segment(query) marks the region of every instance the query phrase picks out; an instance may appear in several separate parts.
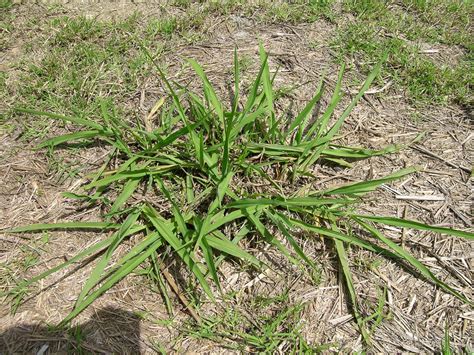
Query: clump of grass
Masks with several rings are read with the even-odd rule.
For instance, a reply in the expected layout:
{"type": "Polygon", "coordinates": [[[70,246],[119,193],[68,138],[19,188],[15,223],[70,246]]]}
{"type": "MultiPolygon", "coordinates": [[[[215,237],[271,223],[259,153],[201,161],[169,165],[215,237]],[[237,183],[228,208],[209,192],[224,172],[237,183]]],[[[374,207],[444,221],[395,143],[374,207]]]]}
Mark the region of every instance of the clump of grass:
{"type": "Polygon", "coordinates": [[[365,320],[359,309],[353,284],[347,246],[364,249],[403,263],[440,288],[464,301],[469,302],[464,295],[437,278],[430,270],[408,252],[383,234],[379,226],[383,224],[452,235],[473,240],[472,233],[391,217],[357,214],[356,208],[362,197],[382,185],[415,172],[416,168],[406,168],[379,179],[357,182],[326,190],[303,192],[292,187],[312,179],[315,165],[326,163],[348,165],[347,159],[363,159],[394,152],[399,148],[391,146],[379,151],[337,145],[337,134],[346,119],[380,71],[383,60],[374,67],[359,91],[339,117],[332,118],[342,96],[341,89],[344,67],[340,71],[337,83],[325,112],[314,120],[312,115],[325,90],[322,80],[314,96],[290,123],[275,111],[275,96],[266,53],[260,46],[261,67],[244,101],[241,94],[239,61],[236,52],[234,56],[234,93],[232,103],[227,107],[219,97],[200,65],[193,60],[188,61],[202,83],[202,96],[167,80],[160,68],[155,66],[167,90],[167,96],[158,101],[155,108],[160,122],[130,122],[121,118],[106,99],[101,101],[101,120],[96,121],[83,117],[71,117],[28,109],[16,110],[29,115],[39,115],[74,124],[83,130],[48,139],[38,146],[53,148],[69,142],[81,141],[86,144],[98,141],[111,146],[109,158],[95,174],[91,175],[81,194],[68,193],[68,197],[82,199],[105,210],[102,221],[37,224],[15,228],[8,231],[19,233],[59,229],[114,231],[112,235],[89,247],[67,261],[20,284],[14,295],[56,272],[95,255],[97,261],[71,312],[60,324],[65,325],[118,282],[145,263],[151,263],[162,286],[167,261],[178,258],[198,283],[206,298],[213,300],[221,293],[219,266],[223,258],[230,258],[258,269],[269,267],[245,249],[244,239],[258,235],[261,243],[269,244],[293,264],[317,270],[317,264],[302,250],[297,237],[315,238],[323,237],[333,241],[357,323],[366,342],[370,342],[365,320]],[[270,187],[258,193],[252,193],[249,186],[237,183],[246,178],[264,179],[270,187]],[[118,246],[133,235],[135,243],[128,253],[116,257],[118,246]],[[111,160],[119,162],[117,169],[110,166],[111,160]],[[114,196],[110,191],[117,191],[116,199],[104,198],[114,196]],[[132,198],[138,192],[140,199],[132,198]]]}

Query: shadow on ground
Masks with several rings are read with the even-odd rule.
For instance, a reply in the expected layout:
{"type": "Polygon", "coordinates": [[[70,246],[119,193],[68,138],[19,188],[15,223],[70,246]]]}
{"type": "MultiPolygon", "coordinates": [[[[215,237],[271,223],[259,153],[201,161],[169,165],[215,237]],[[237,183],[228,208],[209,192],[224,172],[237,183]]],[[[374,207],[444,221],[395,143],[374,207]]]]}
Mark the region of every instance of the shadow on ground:
{"type": "Polygon", "coordinates": [[[63,330],[57,330],[42,324],[23,324],[7,329],[0,337],[0,354],[35,354],[39,355],[52,354],[108,354],[112,353],[129,354],[140,354],[140,329],[139,318],[133,313],[112,307],[108,307],[98,311],[87,323],[63,330]]]}

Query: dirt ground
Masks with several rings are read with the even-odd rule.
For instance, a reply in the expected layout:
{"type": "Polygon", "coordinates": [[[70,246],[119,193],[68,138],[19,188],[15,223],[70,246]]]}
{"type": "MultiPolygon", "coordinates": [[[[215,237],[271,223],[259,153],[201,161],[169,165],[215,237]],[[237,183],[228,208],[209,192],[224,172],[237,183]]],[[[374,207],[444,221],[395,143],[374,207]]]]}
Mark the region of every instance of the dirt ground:
{"type": "MultiPolygon", "coordinates": [[[[353,169],[332,169],[317,171],[321,187],[335,185],[339,182],[382,176],[399,168],[415,165],[421,167],[421,172],[370,195],[363,209],[381,215],[404,216],[436,225],[464,229],[472,228],[473,198],[471,171],[474,154],[472,113],[456,106],[415,107],[397,90],[380,85],[359,104],[348,119],[344,129],[344,143],[371,148],[381,148],[391,143],[406,144],[424,132],[422,140],[395,154],[356,163],[353,169]],[[438,201],[404,200],[396,197],[407,195],[432,195],[440,197],[438,201]]],[[[12,302],[6,300],[0,306],[0,353],[61,353],[82,351],[94,353],[154,353],[162,350],[172,353],[227,353],[222,343],[194,336],[181,330],[192,319],[177,301],[174,317],[170,320],[162,299],[139,275],[126,278],[79,316],[73,324],[82,326],[65,332],[53,332],[47,326],[59,322],[71,309],[91,266],[87,265],[70,274],[67,270],[39,285],[38,292],[11,314],[12,302]]],[[[453,349],[473,349],[474,315],[472,308],[389,260],[354,249],[350,251],[357,294],[368,314],[386,288],[385,318],[374,331],[372,352],[391,353],[438,353],[447,326],[453,349]]],[[[270,67],[282,66],[276,85],[301,84],[293,100],[299,107],[311,96],[324,70],[328,71],[328,86],[334,85],[338,67],[332,61],[328,44],[335,26],[323,19],[310,24],[286,25],[282,24],[262,25],[245,18],[231,15],[213,18],[206,41],[181,46],[165,56],[169,71],[179,81],[190,83],[190,72],[180,70],[184,58],[195,58],[205,67],[211,81],[224,92],[234,47],[238,46],[239,54],[257,58],[259,39],[263,42],[270,55],[270,67]]],[[[288,303],[302,303],[304,307],[299,325],[306,340],[312,344],[332,344],[327,351],[361,351],[363,347],[361,336],[349,309],[333,252],[322,241],[308,240],[303,249],[321,266],[321,280],[318,288],[306,282],[299,271],[281,261],[274,261],[275,269],[260,275],[250,275],[229,265],[222,267],[222,286],[225,291],[234,290],[239,296],[230,304],[224,299],[202,305],[201,313],[207,316],[215,316],[232,306],[243,312],[252,312],[252,300],[256,297],[274,297],[288,289],[288,303]]],[[[80,219],[97,221],[99,210],[77,211],[77,204],[61,195],[65,191],[74,191],[83,182],[82,178],[60,179],[49,171],[44,153],[33,150],[35,143],[18,139],[18,129],[0,130],[0,229],[32,223],[80,219]]],[[[104,236],[93,233],[50,232],[48,236],[0,234],[1,288],[8,291],[18,279],[33,275],[70,257],[104,236]],[[31,267],[14,269],[28,257],[32,258],[31,267]]],[[[384,232],[413,253],[441,279],[473,300],[474,243],[457,238],[392,228],[384,232]]],[[[125,17],[137,9],[150,17],[160,13],[160,7],[142,2],[90,3],[67,1],[63,6],[69,17],[81,14],[96,18],[125,17]]],[[[150,75],[136,94],[125,103],[140,113],[148,112],[161,93],[157,78],[150,75]]],[[[74,156],[91,170],[100,165],[107,151],[101,146],[74,156]]],[[[21,47],[14,44],[0,52],[0,66],[14,73],[14,63],[22,57],[21,47]]],[[[23,4],[15,9],[26,16],[33,11],[41,11],[41,5],[28,5],[23,4]]],[[[349,94],[357,88],[347,79],[343,88],[349,94]]],[[[13,98],[7,98],[0,108],[4,112],[11,107],[13,98]]],[[[256,69],[252,65],[247,73],[250,78],[256,69]]],[[[263,257],[272,260],[272,250],[263,257]]]]}

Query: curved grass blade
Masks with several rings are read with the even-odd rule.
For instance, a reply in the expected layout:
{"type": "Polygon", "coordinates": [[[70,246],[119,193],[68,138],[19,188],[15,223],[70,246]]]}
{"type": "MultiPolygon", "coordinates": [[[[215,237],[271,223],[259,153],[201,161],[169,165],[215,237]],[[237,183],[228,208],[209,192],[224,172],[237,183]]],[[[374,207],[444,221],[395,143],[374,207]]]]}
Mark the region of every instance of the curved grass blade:
{"type": "Polygon", "coordinates": [[[126,236],[129,231],[133,226],[137,220],[141,212],[140,209],[137,209],[128,215],[126,219],[122,224],[119,230],[114,234],[113,239],[109,246],[107,250],[95,267],[91,272],[89,277],[85,283],[81,292],[77,299],[76,304],[80,304],[84,299],[88,293],[92,288],[98,284],[102,276],[103,271],[108,264],[111,259],[114,252],[126,236]]]}
{"type": "Polygon", "coordinates": [[[57,114],[30,109],[24,108],[15,108],[14,111],[19,112],[26,113],[41,116],[45,116],[50,118],[57,119],[67,122],[73,123],[78,125],[91,128],[95,130],[102,131],[107,131],[107,129],[99,124],[91,120],[88,120],[76,117],[65,116],[57,114]]]}
{"type": "Polygon", "coordinates": [[[412,167],[403,169],[379,179],[377,179],[349,184],[340,187],[327,190],[322,192],[322,194],[331,195],[335,195],[337,194],[342,195],[358,195],[367,193],[373,191],[383,184],[389,182],[400,179],[405,176],[413,173],[417,171],[417,169],[412,167]]]}
{"type": "Polygon", "coordinates": [[[473,303],[466,298],[466,297],[445,283],[440,280],[424,265],[422,263],[401,247],[386,237],[379,231],[375,228],[366,223],[359,218],[353,217],[353,220],[359,224],[362,228],[366,230],[372,235],[381,241],[392,249],[396,254],[400,258],[406,261],[412,265],[415,269],[427,279],[454,296],[466,303],[471,304],[473,303]]]}
{"type": "Polygon", "coordinates": [[[67,134],[52,138],[45,140],[36,147],[39,149],[46,147],[52,147],[68,142],[76,140],[95,138],[102,136],[105,133],[95,130],[90,131],[83,131],[67,134]]]}
{"type": "Polygon", "coordinates": [[[420,222],[411,220],[401,219],[393,217],[376,216],[360,215],[351,215],[352,218],[362,219],[368,221],[389,225],[397,227],[408,228],[428,231],[460,237],[470,240],[474,240],[474,233],[443,227],[438,227],[424,224],[420,222]]]}
{"type": "Polygon", "coordinates": [[[107,222],[65,222],[61,223],[39,224],[34,224],[15,228],[3,231],[6,233],[14,233],[33,232],[51,230],[73,230],[77,229],[94,230],[101,230],[116,229],[120,228],[120,224],[118,224],[107,222]]]}
{"type": "Polygon", "coordinates": [[[192,256],[192,251],[185,249],[182,243],[172,230],[170,222],[164,219],[150,206],[145,206],[143,210],[144,213],[155,228],[165,241],[171,246],[193,273],[195,275],[201,286],[210,299],[214,300],[210,287],[201,271],[192,256]]]}
{"type": "Polygon", "coordinates": [[[260,267],[263,263],[246,251],[227,239],[222,237],[219,237],[219,233],[213,233],[206,236],[206,240],[211,247],[219,251],[243,260],[247,261],[256,266],[260,267]]]}
{"type": "Polygon", "coordinates": [[[353,312],[355,318],[363,339],[369,347],[371,343],[370,338],[363,321],[359,308],[357,300],[356,292],[353,283],[352,276],[349,265],[348,261],[348,257],[343,243],[341,240],[335,239],[334,241],[338,258],[350,298],[353,312]]]}
{"type": "Polygon", "coordinates": [[[154,253],[162,244],[162,240],[157,240],[144,252],[132,258],[122,265],[106,280],[102,286],[92,293],[73,309],[73,311],[64,319],[60,322],[59,326],[61,327],[66,325],[99,297],[107,291],[119,281],[128,275],[154,253]]]}
{"type": "MultiPolygon", "coordinates": [[[[348,235],[325,228],[315,226],[299,220],[292,218],[288,218],[288,219],[294,227],[298,227],[305,230],[316,233],[329,238],[334,239],[340,240],[346,243],[351,244],[376,253],[380,253],[391,257],[395,257],[397,256],[388,250],[369,242],[351,235],[348,235]]],[[[281,216],[285,216],[280,213],[276,212],[281,216]]]]}

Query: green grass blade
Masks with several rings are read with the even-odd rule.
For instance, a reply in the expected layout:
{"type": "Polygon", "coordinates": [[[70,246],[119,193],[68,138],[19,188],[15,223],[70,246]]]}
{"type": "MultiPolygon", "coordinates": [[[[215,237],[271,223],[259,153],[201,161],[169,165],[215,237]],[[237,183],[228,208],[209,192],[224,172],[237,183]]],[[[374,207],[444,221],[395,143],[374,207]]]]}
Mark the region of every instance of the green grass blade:
{"type": "Polygon", "coordinates": [[[73,309],[73,311],[60,322],[59,326],[61,327],[66,325],[99,297],[107,291],[123,278],[127,276],[155,252],[162,245],[162,241],[158,240],[144,252],[136,256],[120,266],[106,281],[103,285],[91,294],[73,309]]]}
{"type": "Polygon", "coordinates": [[[270,129],[268,133],[273,139],[276,127],[275,121],[274,102],[272,83],[270,76],[268,61],[268,56],[263,47],[261,42],[259,45],[259,51],[261,63],[263,67],[262,79],[263,87],[263,91],[265,95],[265,99],[267,104],[267,112],[269,113],[270,119],[269,125],[270,129]]]}
{"type": "MultiPolygon", "coordinates": [[[[78,254],[70,258],[65,262],[45,271],[42,273],[25,281],[21,286],[28,286],[41,280],[49,276],[58,271],[63,269],[72,264],[80,261],[93,254],[101,251],[105,248],[108,247],[114,238],[114,235],[108,238],[94,244],[78,254]]],[[[145,228],[142,226],[136,226],[131,230],[130,230],[127,236],[137,233],[145,228]]]]}
{"type": "Polygon", "coordinates": [[[113,204],[109,212],[110,215],[112,215],[119,211],[120,208],[124,205],[134,192],[138,186],[141,180],[141,178],[132,178],[126,182],[121,193],[118,195],[113,204]]]}
{"type": "Polygon", "coordinates": [[[57,114],[30,109],[24,108],[16,108],[15,111],[18,112],[26,113],[41,116],[45,116],[50,118],[57,119],[67,122],[73,123],[81,126],[88,127],[95,130],[102,131],[106,131],[107,129],[94,121],[83,119],[76,117],[65,116],[57,114]]]}
{"type": "Polygon", "coordinates": [[[160,174],[169,171],[182,167],[178,164],[168,164],[166,165],[154,165],[153,169],[145,168],[139,168],[132,170],[120,172],[110,175],[104,178],[88,184],[82,187],[87,190],[96,187],[107,186],[116,181],[131,179],[141,178],[150,175],[160,174]]]}
{"type": "Polygon", "coordinates": [[[407,175],[411,174],[417,171],[417,169],[412,167],[403,169],[379,179],[377,179],[345,185],[340,187],[327,190],[323,192],[323,194],[330,195],[341,195],[352,194],[356,195],[365,194],[369,192],[373,191],[385,183],[400,179],[407,175]]]}
{"type": "Polygon", "coordinates": [[[248,95],[246,104],[242,113],[241,114],[241,118],[242,118],[246,117],[249,112],[253,109],[256,101],[257,103],[258,91],[259,87],[262,80],[262,76],[265,69],[265,63],[266,63],[268,59],[268,55],[266,53],[265,56],[264,60],[260,60],[263,62],[260,67],[259,71],[250,91],[248,95]]]}
{"type": "Polygon", "coordinates": [[[408,228],[419,230],[423,230],[460,237],[470,240],[474,240],[474,233],[443,227],[438,227],[424,224],[420,222],[411,220],[401,219],[393,217],[378,216],[358,215],[350,215],[356,218],[397,227],[408,228]]]}
{"type": "MultiPolygon", "coordinates": [[[[359,247],[376,253],[383,254],[389,256],[396,256],[393,253],[385,249],[374,244],[364,240],[356,237],[352,235],[348,235],[325,228],[316,226],[293,218],[289,218],[289,220],[294,227],[298,227],[305,230],[336,240],[336,239],[346,243],[354,245],[359,247]]],[[[280,216],[285,216],[283,215],[279,213],[280,216]]]]}
{"type": "Polygon", "coordinates": [[[150,257],[153,269],[152,276],[156,281],[165,302],[165,305],[170,316],[173,316],[173,309],[172,305],[165,282],[162,275],[162,266],[158,261],[156,255],[156,253],[153,253],[150,257]]]}
{"type": "Polygon", "coordinates": [[[101,230],[116,229],[120,228],[120,225],[108,222],[64,222],[62,223],[39,224],[35,224],[24,226],[18,227],[6,230],[3,231],[6,233],[13,233],[34,232],[50,230],[75,230],[79,229],[90,230],[101,230]]]}
{"type": "Polygon", "coordinates": [[[245,217],[245,214],[241,209],[234,211],[225,215],[223,210],[211,216],[210,224],[209,225],[205,232],[206,235],[220,228],[220,227],[243,217],[245,217]]]}
{"type": "Polygon", "coordinates": [[[343,242],[340,240],[335,239],[334,241],[339,262],[351,302],[353,313],[357,323],[362,336],[366,344],[370,346],[371,343],[370,338],[363,321],[359,308],[356,294],[348,261],[348,258],[343,242]]]}
{"type": "Polygon", "coordinates": [[[348,199],[344,198],[338,199],[318,198],[308,197],[301,197],[285,199],[281,197],[278,197],[273,199],[264,198],[256,199],[243,199],[231,202],[224,207],[227,208],[244,208],[254,206],[272,206],[289,207],[287,208],[296,207],[314,207],[326,205],[346,204],[350,204],[358,201],[354,199],[348,199]]]}
{"type": "MultiPolygon", "coordinates": [[[[315,133],[316,133],[315,141],[319,140],[327,129],[327,125],[342,97],[341,93],[342,81],[345,68],[345,65],[343,64],[340,69],[338,74],[338,78],[330,101],[325,111],[319,120],[316,120],[306,133],[305,141],[310,141],[315,133]]],[[[305,156],[309,151],[308,148],[305,152],[305,156]]]]}
{"type": "Polygon", "coordinates": [[[128,215],[126,219],[123,223],[118,231],[114,235],[113,241],[112,241],[107,250],[90,274],[82,289],[80,294],[77,299],[76,304],[80,304],[84,299],[91,289],[96,286],[99,282],[102,276],[103,271],[108,264],[114,252],[119,245],[127,235],[128,232],[133,226],[137,220],[141,212],[139,208],[128,215]]]}
{"type": "Polygon", "coordinates": [[[210,287],[201,271],[192,256],[192,252],[184,248],[182,243],[172,230],[171,224],[160,216],[156,210],[149,206],[145,206],[143,210],[148,219],[156,229],[157,231],[167,243],[171,246],[193,273],[199,282],[206,294],[213,300],[214,300],[210,287]]]}
{"type": "Polygon", "coordinates": [[[316,105],[320,100],[322,96],[323,92],[323,80],[321,80],[316,90],[316,94],[314,96],[297,116],[290,125],[283,138],[287,138],[297,127],[298,129],[296,140],[297,145],[301,142],[302,136],[303,131],[306,126],[311,113],[313,112],[316,105]]]}
{"type": "Polygon", "coordinates": [[[223,127],[224,125],[224,112],[223,107],[219,98],[218,98],[216,93],[209,81],[205,73],[200,65],[193,59],[189,59],[188,61],[191,65],[194,70],[202,81],[204,88],[209,100],[213,107],[219,119],[223,127]]]}
{"type": "Polygon", "coordinates": [[[298,256],[311,267],[316,270],[317,268],[315,264],[304,252],[288,230],[284,224],[284,223],[291,228],[291,223],[287,218],[285,221],[278,215],[273,213],[268,210],[265,210],[265,214],[269,217],[278,228],[280,232],[284,235],[298,256]]]}
{"type": "Polygon", "coordinates": [[[52,147],[68,142],[78,140],[94,138],[100,137],[104,133],[96,130],[90,131],[82,131],[63,135],[45,140],[36,147],[39,149],[46,147],[52,147]]]}
{"type": "Polygon", "coordinates": [[[444,336],[441,343],[441,354],[444,355],[452,355],[453,353],[453,351],[451,349],[450,338],[449,333],[449,329],[447,324],[446,323],[445,328],[444,336]]]}
{"type": "MultiPolygon", "coordinates": [[[[220,208],[225,195],[233,195],[230,191],[230,187],[229,186],[234,175],[231,171],[227,175],[223,177],[217,188],[217,204],[220,208]]],[[[208,212],[210,213],[214,211],[214,209],[213,209],[208,212]]]]}
{"type": "Polygon", "coordinates": [[[339,130],[344,121],[351,112],[358,102],[363,96],[379,73],[382,65],[387,59],[388,53],[385,53],[380,61],[375,65],[374,69],[370,72],[365,81],[362,87],[346,109],[344,111],[331,128],[325,135],[330,138],[334,137],[339,130]]]}
{"type": "Polygon", "coordinates": [[[200,244],[201,249],[203,252],[204,258],[210,275],[217,287],[220,293],[222,291],[215,263],[212,249],[209,244],[207,240],[207,236],[203,238],[202,237],[200,244]]]}
{"type": "Polygon", "coordinates": [[[113,239],[113,235],[111,237],[96,243],[81,252],[73,257],[69,258],[67,261],[47,270],[44,272],[27,280],[19,286],[27,287],[41,280],[46,278],[55,273],[75,263],[85,259],[89,256],[93,254],[98,253],[108,247],[113,239]]]}
{"type": "Polygon", "coordinates": [[[375,237],[391,248],[396,254],[400,258],[406,261],[410,264],[421,274],[426,278],[443,289],[447,292],[450,293],[464,302],[471,303],[465,296],[461,294],[445,283],[440,280],[424,265],[418,260],[400,246],[392,241],[375,228],[364,222],[360,218],[353,217],[353,220],[375,237]]]}
{"type": "Polygon", "coordinates": [[[244,213],[245,213],[247,217],[254,226],[256,230],[263,238],[266,242],[272,245],[278,249],[289,261],[295,265],[299,265],[299,261],[295,259],[284,245],[268,231],[264,224],[260,221],[259,217],[248,209],[244,209],[244,213]]]}
{"type": "Polygon", "coordinates": [[[258,267],[263,264],[255,257],[246,251],[227,239],[219,237],[218,233],[214,233],[216,234],[211,234],[206,237],[208,244],[213,248],[227,254],[246,261],[258,267]]]}
{"type": "Polygon", "coordinates": [[[333,145],[326,149],[322,150],[322,155],[325,156],[340,158],[360,159],[364,159],[376,156],[384,155],[396,152],[400,150],[400,147],[396,145],[390,145],[380,150],[362,149],[364,148],[346,147],[333,145]]]}
{"type": "Polygon", "coordinates": [[[178,206],[173,198],[172,198],[170,193],[166,188],[162,180],[158,178],[154,180],[156,180],[161,190],[172,204],[172,211],[177,227],[178,230],[184,238],[188,235],[188,228],[187,228],[185,220],[178,206]]]}
{"type": "Polygon", "coordinates": [[[231,114],[232,119],[234,118],[236,114],[238,109],[240,89],[239,90],[240,80],[240,68],[238,56],[237,51],[237,47],[234,47],[234,93],[232,109],[232,116],[231,114]]]}

